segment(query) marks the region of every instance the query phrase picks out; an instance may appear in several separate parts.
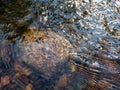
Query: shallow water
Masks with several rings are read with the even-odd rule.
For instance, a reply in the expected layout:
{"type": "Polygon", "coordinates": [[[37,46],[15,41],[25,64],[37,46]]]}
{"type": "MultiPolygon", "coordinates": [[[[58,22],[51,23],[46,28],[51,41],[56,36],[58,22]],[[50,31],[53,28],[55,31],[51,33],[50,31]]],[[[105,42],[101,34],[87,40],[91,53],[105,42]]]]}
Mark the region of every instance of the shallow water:
{"type": "MultiPolygon", "coordinates": [[[[15,89],[20,90],[62,90],[119,90],[120,88],[120,29],[120,0],[20,0],[22,1],[16,0],[1,0],[0,5],[0,78],[1,76],[0,85],[0,89],[5,90],[11,90],[15,89]],[[56,70],[51,77],[47,78],[44,74],[34,67],[36,65],[29,65],[23,62],[22,59],[23,54],[19,45],[21,45],[21,38],[24,38],[23,36],[28,34],[24,33],[30,32],[29,28],[34,30],[38,29],[39,30],[50,31],[54,32],[62,37],[67,40],[71,44],[73,48],[71,49],[68,57],[69,59],[59,64],[57,64],[54,70],[56,70]]],[[[30,41],[39,43],[41,41],[37,37],[35,33],[33,33],[33,37],[29,36],[31,40],[30,41]]],[[[32,49],[29,46],[28,49],[32,49]]]]}

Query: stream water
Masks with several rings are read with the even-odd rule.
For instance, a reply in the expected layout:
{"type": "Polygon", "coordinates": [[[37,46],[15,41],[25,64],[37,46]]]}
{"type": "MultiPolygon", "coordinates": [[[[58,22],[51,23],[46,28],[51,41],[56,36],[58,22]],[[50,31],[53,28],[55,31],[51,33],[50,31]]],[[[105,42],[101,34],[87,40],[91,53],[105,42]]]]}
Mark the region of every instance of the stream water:
{"type": "MultiPolygon", "coordinates": [[[[120,0],[0,0],[0,90],[120,90],[120,0]],[[35,65],[30,65],[26,63],[22,62],[23,52],[21,52],[21,48],[26,46],[20,46],[21,38],[28,35],[28,42],[30,41],[39,43],[38,37],[36,31],[29,34],[25,34],[31,31],[29,29],[44,31],[49,31],[48,34],[49,36],[49,32],[54,32],[59,35],[58,38],[61,37],[69,42],[72,47],[69,54],[68,59],[63,62],[59,64],[55,68],[56,72],[53,72],[53,75],[48,78],[38,69],[34,68],[35,65]]],[[[58,55],[53,58],[53,62],[59,56],[59,52],[58,55]]],[[[63,46],[64,41],[58,46],[64,47],[63,46]]],[[[40,48],[37,47],[35,43],[34,48],[40,48]]],[[[56,52],[52,51],[52,55],[56,52]]],[[[35,53],[36,55],[37,50],[35,49],[35,53]]],[[[51,69],[47,74],[52,71],[51,69]]],[[[29,46],[25,48],[31,48],[29,46]]],[[[57,36],[53,34],[55,37],[57,36]]],[[[46,50],[41,51],[41,52],[45,51],[46,50]]],[[[33,59],[37,57],[33,57],[33,59]]],[[[54,48],[54,46],[51,47],[54,48]]]]}

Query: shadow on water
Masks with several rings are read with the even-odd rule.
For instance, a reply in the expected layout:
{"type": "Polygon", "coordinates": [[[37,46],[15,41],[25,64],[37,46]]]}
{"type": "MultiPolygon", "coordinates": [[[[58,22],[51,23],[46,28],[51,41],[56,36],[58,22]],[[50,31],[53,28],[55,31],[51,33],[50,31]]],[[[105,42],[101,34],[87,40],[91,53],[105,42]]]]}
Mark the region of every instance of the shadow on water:
{"type": "MultiPolygon", "coordinates": [[[[0,89],[3,90],[46,90],[119,90],[120,88],[120,28],[120,4],[119,0],[97,0],[99,1],[93,0],[1,0],[0,3],[0,89]],[[60,63],[53,67],[55,71],[50,70],[50,71],[46,70],[45,66],[43,66],[48,74],[53,74],[49,77],[46,77],[42,71],[34,67],[36,65],[31,65],[21,60],[23,57],[23,53],[21,50],[20,45],[25,41],[21,42],[21,38],[27,37],[29,43],[31,40],[33,44],[35,42],[40,43],[44,36],[39,38],[36,33],[43,30],[44,31],[54,32],[65,38],[71,44],[73,48],[69,54],[68,59],[62,60],[65,62],[60,63]],[[33,32],[29,34],[30,28],[34,30],[39,30],[33,32]]],[[[28,47],[24,45],[23,47],[28,48],[24,50],[28,50],[26,56],[32,47],[28,47]]],[[[37,62],[36,56],[34,53],[33,56],[37,62]]],[[[65,44],[61,43],[61,48],[63,44],[65,44]]],[[[31,55],[28,58],[32,57],[31,55]]],[[[54,51],[51,52],[54,53],[54,51]]]]}

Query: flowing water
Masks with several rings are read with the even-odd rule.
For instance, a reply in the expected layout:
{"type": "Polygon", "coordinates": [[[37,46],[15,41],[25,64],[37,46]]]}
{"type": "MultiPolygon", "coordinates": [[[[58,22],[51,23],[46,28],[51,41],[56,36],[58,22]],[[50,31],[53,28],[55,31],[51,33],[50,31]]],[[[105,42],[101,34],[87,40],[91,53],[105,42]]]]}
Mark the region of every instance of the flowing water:
{"type": "Polygon", "coordinates": [[[120,90],[120,0],[0,0],[0,90],[120,90]]]}

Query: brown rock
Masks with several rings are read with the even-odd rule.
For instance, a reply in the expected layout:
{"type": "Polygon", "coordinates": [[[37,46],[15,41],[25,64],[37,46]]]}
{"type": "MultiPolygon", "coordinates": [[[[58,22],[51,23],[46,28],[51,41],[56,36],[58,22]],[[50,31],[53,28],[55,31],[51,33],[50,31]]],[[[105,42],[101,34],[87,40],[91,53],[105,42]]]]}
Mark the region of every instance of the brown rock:
{"type": "Polygon", "coordinates": [[[63,87],[67,86],[67,75],[65,74],[61,76],[58,82],[58,87],[63,87]]]}
{"type": "Polygon", "coordinates": [[[49,77],[56,71],[57,64],[58,65],[64,62],[69,56],[69,52],[72,47],[72,45],[63,37],[54,32],[50,31],[39,31],[32,29],[34,30],[29,30],[28,32],[24,33],[22,38],[21,39],[22,43],[19,44],[19,46],[23,54],[22,53],[21,60],[25,62],[27,62],[25,63],[35,68],[41,72],[42,72],[44,76],[49,77]]]}
{"type": "Polygon", "coordinates": [[[6,75],[7,76],[1,77],[0,86],[0,88],[5,86],[9,84],[10,82],[10,76],[6,75]]]}

